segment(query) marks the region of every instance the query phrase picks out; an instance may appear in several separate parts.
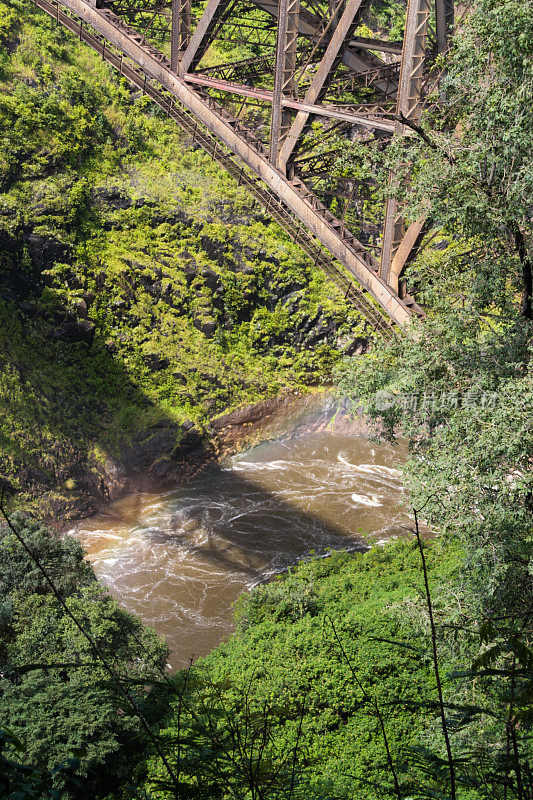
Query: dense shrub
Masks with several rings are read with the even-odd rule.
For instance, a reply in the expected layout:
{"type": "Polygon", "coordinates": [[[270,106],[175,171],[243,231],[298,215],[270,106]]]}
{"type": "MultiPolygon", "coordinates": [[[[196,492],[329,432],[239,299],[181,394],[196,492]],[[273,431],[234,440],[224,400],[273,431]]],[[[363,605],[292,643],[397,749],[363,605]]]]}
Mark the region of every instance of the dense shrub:
{"type": "MultiPolygon", "coordinates": [[[[393,758],[401,775],[406,797],[415,789],[417,777],[402,769],[406,749],[422,740],[434,725],[422,702],[435,700],[424,604],[420,597],[423,584],[419,553],[413,543],[398,543],[357,555],[339,552],[301,564],[287,574],[242,596],[237,608],[237,632],[185,675],[184,702],[175,701],[175,710],[164,733],[172,743],[168,754],[175,766],[178,729],[182,738],[180,764],[184,796],[251,797],[251,787],[263,798],[287,797],[294,773],[293,798],[336,797],[373,800],[391,791],[392,782],[375,702],[383,717],[393,758]]],[[[451,575],[461,555],[434,543],[426,549],[432,584],[451,575]]],[[[161,789],[166,777],[160,761],[152,760],[147,788],[151,798],[170,798],[172,794],[161,789]]],[[[447,602],[437,592],[434,598],[437,608],[447,602]]]]}
{"type": "MultiPolygon", "coordinates": [[[[2,591],[0,610],[0,727],[19,739],[20,747],[13,749],[13,737],[4,742],[6,752],[19,767],[18,772],[43,781],[63,797],[100,797],[117,788],[130,774],[145,745],[141,724],[94,653],[93,649],[53,594],[33,562],[11,531],[5,527],[0,529],[0,584],[2,591]],[[71,770],[58,767],[75,759],[79,760],[76,771],[80,784],[71,782],[71,770]]],[[[154,675],[166,664],[167,648],[153,632],[143,627],[139,620],[122,609],[98,583],[91,568],[83,559],[83,552],[77,540],[52,534],[36,523],[16,513],[11,521],[62,594],[70,610],[123,680],[140,682],[134,693],[149,717],[159,705],[149,688],[154,675]]]]}

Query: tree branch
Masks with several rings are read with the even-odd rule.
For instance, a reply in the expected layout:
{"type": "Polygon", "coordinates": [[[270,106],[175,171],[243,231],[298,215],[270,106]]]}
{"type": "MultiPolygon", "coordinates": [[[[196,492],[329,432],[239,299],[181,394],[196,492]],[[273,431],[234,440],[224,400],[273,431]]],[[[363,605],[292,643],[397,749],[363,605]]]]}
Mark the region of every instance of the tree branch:
{"type": "Polygon", "coordinates": [[[436,630],[428,578],[427,566],[423,549],[422,542],[419,530],[418,515],[418,510],[413,508],[415,524],[415,533],[421,558],[423,571],[428,611],[430,621],[433,663],[437,687],[442,729],[444,737],[447,755],[450,778],[450,794],[451,800],[456,800],[456,786],[455,769],[446,719],[442,688],[438,660],[436,630]]]}

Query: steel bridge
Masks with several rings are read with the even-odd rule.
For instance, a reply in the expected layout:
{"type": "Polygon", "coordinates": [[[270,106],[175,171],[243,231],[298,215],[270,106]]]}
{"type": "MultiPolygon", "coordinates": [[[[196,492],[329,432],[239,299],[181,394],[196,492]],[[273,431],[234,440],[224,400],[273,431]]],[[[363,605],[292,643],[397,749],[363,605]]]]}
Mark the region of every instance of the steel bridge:
{"type": "MultiPolygon", "coordinates": [[[[246,187],[292,238],[337,285],[377,331],[388,336],[412,316],[424,313],[409,294],[402,273],[423,244],[428,232],[424,218],[406,225],[400,201],[386,192],[353,155],[354,145],[386,147],[393,137],[409,135],[425,107],[434,100],[439,78],[435,64],[437,56],[446,50],[454,19],[453,0],[406,0],[403,38],[398,42],[383,25],[383,0],[128,0],[32,0],[36,5],[86,43],[132,84],[149,97],[199,145],[246,187]]],[[[399,180],[389,175],[391,186],[399,180]]]]}

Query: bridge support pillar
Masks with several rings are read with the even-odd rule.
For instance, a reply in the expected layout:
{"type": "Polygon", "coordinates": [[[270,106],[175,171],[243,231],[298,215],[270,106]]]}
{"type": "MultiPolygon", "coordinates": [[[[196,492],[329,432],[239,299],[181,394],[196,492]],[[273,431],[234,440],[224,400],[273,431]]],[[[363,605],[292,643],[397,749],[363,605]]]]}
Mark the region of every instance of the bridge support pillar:
{"type": "Polygon", "coordinates": [[[296,97],[297,87],[294,82],[299,22],[300,0],[280,0],[278,19],[274,82],[270,138],[270,160],[277,169],[279,162],[279,154],[282,143],[291,125],[291,115],[288,109],[282,106],[283,97],[296,97]]]}
{"type": "Polygon", "coordinates": [[[177,73],[179,63],[188,46],[191,35],[191,25],[192,21],[191,8],[191,0],[172,0],[171,15],[172,13],[171,30],[171,67],[172,71],[177,73]]]}
{"type": "Polygon", "coordinates": [[[435,0],[435,8],[436,28],[437,42],[439,54],[443,52],[447,49],[450,36],[453,30],[454,20],[454,0],[435,0]]]}
{"type": "MultiPolygon", "coordinates": [[[[358,21],[363,0],[348,0],[343,13],[334,31],[329,37],[329,42],[304,99],[304,102],[313,104],[321,99],[342,59],[346,45],[354,31],[358,21]]],[[[280,152],[280,164],[283,169],[294,155],[299,140],[309,123],[309,112],[299,111],[286,136],[280,152]]]]}
{"type": "MultiPolygon", "coordinates": [[[[429,20],[431,8],[430,0],[408,0],[406,23],[403,46],[396,110],[396,116],[402,116],[409,120],[416,121],[420,116],[421,87],[423,74],[429,20]]],[[[392,263],[405,235],[405,223],[398,198],[390,198],[386,204],[381,263],[381,276],[388,284],[391,280],[392,263]]],[[[395,128],[396,135],[403,135],[405,127],[401,122],[397,122],[395,128]]],[[[408,253],[402,252],[403,264],[405,264],[416,241],[415,237],[408,253]]],[[[392,173],[389,178],[389,186],[394,185],[395,177],[392,173]]],[[[394,278],[395,283],[399,276],[396,274],[394,278]]]]}

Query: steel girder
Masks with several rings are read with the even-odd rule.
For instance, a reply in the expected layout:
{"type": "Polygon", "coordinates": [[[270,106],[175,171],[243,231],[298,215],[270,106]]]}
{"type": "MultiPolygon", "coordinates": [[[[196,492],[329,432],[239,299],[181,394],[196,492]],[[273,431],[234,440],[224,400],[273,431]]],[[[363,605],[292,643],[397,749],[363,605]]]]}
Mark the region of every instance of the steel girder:
{"type": "Polygon", "coordinates": [[[171,70],[177,73],[178,65],[182,60],[190,41],[192,33],[192,13],[191,0],[172,0],[171,15],[172,13],[171,38],[171,70]]]}
{"type": "MultiPolygon", "coordinates": [[[[304,98],[304,102],[313,104],[320,100],[324,97],[330,82],[333,78],[344,54],[348,42],[351,38],[358,24],[360,12],[365,7],[365,0],[347,0],[344,10],[331,35],[327,37],[329,40],[324,54],[304,98]]],[[[301,110],[297,115],[287,135],[280,153],[280,164],[285,167],[296,149],[299,140],[304,132],[309,121],[309,113],[301,110]]],[[[332,15],[331,22],[336,18],[332,15]]]]}
{"type": "MultiPolygon", "coordinates": [[[[382,245],[379,220],[375,219],[375,184],[362,181],[357,174],[357,164],[346,168],[346,140],[369,141],[385,146],[390,136],[410,133],[398,120],[399,113],[414,121],[420,113],[426,67],[430,0],[408,0],[404,42],[387,41],[386,35],[358,37],[358,25],[371,19],[373,0],[209,0],[200,19],[193,20],[190,0],[110,0],[110,7],[96,8],[93,0],[32,0],[50,13],[55,6],[57,19],[73,29],[59,11],[60,7],[95,29],[103,42],[101,54],[139,86],[138,71],[144,72],[143,88],[162,108],[168,102],[167,113],[182,124],[175,102],[198,120],[194,127],[220,143],[220,154],[215,143],[212,156],[228,168],[234,155],[240,159],[254,193],[267,195],[269,210],[301,244],[318,240],[368,294],[372,295],[394,322],[404,324],[412,313],[422,313],[411,298],[398,295],[398,276],[426,230],[422,220],[405,229],[397,202],[387,203],[382,245]],[[235,61],[219,58],[237,38],[244,48],[235,61]],[[170,61],[154,44],[157,39],[168,50],[170,61]],[[290,217],[299,219],[296,237],[290,217]],[[106,41],[118,55],[108,56],[106,41]],[[264,194],[258,190],[257,179],[266,187],[264,194]],[[123,59],[134,65],[128,74],[123,59]],[[373,252],[381,253],[381,267],[373,252]]],[[[435,0],[436,40],[441,51],[450,33],[453,17],[453,0],[435,0]]],[[[321,250],[314,260],[327,272],[336,270],[321,250]]],[[[365,305],[361,293],[351,283],[346,290],[351,299],[365,305]]],[[[376,307],[366,301],[366,314],[377,326],[376,307]]]]}
{"type": "MultiPolygon", "coordinates": [[[[421,85],[424,73],[424,65],[431,7],[431,0],[408,0],[405,31],[396,108],[396,116],[414,122],[419,119],[421,110],[421,85]]],[[[413,249],[417,243],[423,230],[423,220],[418,221],[411,226],[409,239],[399,251],[406,232],[400,205],[396,197],[391,197],[386,204],[381,263],[381,275],[386,281],[391,283],[397,291],[402,290],[399,284],[399,276],[413,249]],[[413,235],[416,229],[417,235],[413,235]]],[[[402,136],[405,132],[405,125],[397,120],[395,134],[402,136]]],[[[395,179],[391,174],[389,183],[393,186],[395,179]]]]}
{"type": "Polygon", "coordinates": [[[287,135],[291,122],[291,117],[286,105],[282,101],[296,97],[297,93],[297,86],[295,82],[295,75],[297,51],[298,27],[300,11],[300,0],[280,0],[277,30],[276,53],[274,75],[274,85],[271,102],[272,106],[270,140],[270,160],[278,168],[281,147],[287,135]]]}
{"type": "Polygon", "coordinates": [[[436,29],[436,35],[438,50],[442,54],[448,47],[449,40],[453,30],[454,20],[454,4],[453,0],[436,0],[435,5],[436,29]]]}
{"type": "Polygon", "coordinates": [[[209,0],[206,8],[195,29],[188,46],[181,59],[179,65],[180,75],[194,70],[209,47],[214,37],[218,26],[229,13],[233,4],[232,0],[209,0]]]}

